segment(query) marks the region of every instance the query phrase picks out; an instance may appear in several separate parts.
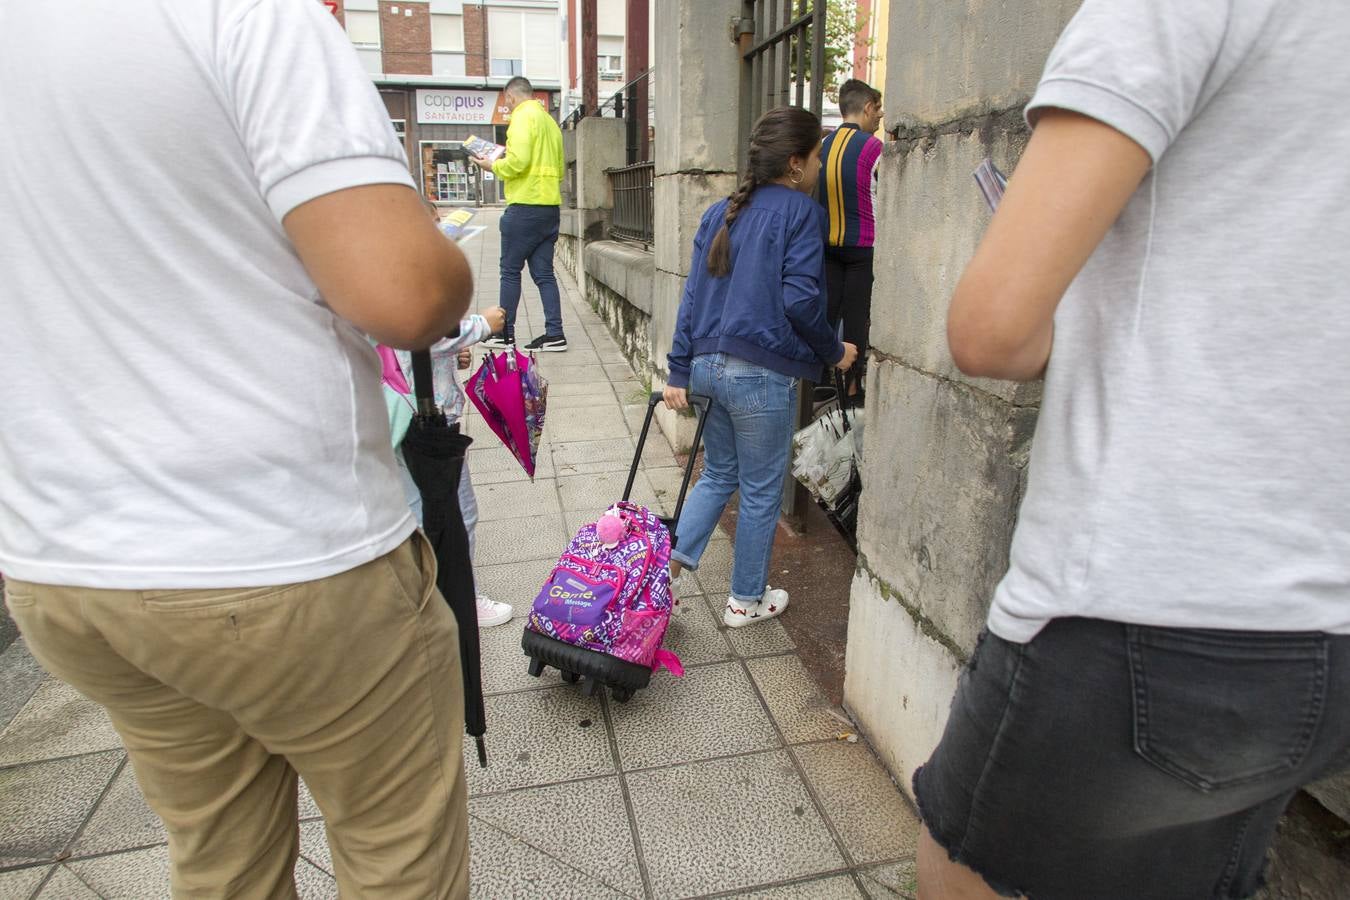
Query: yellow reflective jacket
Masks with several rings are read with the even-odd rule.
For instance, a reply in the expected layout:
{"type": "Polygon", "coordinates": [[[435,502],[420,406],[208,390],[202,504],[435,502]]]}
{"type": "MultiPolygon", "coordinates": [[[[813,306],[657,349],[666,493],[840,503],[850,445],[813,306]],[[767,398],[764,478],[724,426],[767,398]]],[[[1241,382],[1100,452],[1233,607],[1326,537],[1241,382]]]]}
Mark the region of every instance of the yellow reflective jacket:
{"type": "Polygon", "coordinates": [[[493,173],[504,181],[506,204],[561,205],[561,183],[565,166],[561,129],[538,100],[528,100],[519,104],[512,113],[507,132],[506,152],[493,166],[493,173]]]}

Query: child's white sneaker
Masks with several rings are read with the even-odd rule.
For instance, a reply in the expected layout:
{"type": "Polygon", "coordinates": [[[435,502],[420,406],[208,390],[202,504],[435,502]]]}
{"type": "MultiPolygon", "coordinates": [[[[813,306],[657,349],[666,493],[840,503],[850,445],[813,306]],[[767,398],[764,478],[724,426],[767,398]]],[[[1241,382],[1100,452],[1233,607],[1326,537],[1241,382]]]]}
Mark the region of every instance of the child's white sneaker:
{"type": "Polygon", "coordinates": [[[756,603],[747,604],[732,597],[728,599],[723,618],[726,627],[737,628],[769,620],[782,614],[789,605],[789,596],[787,591],[767,587],[764,596],[756,603]]]}
{"type": "Polygon", "coordinates": [[[510,621],[513,617],[514,612],[512,606],[508,604],[494,601],[483,595],[478,595],[476,599],[478,620],[479,627],[490,627],[503,624],[510,621]]]}

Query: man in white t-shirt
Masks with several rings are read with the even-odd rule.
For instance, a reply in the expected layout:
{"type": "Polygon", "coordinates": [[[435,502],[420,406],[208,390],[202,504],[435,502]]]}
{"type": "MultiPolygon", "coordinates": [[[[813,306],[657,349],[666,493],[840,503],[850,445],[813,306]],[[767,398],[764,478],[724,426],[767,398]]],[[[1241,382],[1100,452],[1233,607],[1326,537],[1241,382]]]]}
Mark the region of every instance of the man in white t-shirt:
{"type": "Polygon", "coordinates": [[[461,753],[462,700],[456,624],[434,585],[435,564],[409,515],[391,450],[378,361],[366,335],[395,347],[422,348],[456,328],[473,291],[466,260],[424,213],[383,105],[336,21],[313,0],[134,1],[114,4],[5,4],[0,16],[0,558],[9,606],[32,652],[47,668],[108,708],[148,802],[168,826],[175,896],[294,896],[291,871],[297,848],[297,772],[325,814],[338,884],[345,897],[466,897],[467,827],[461,753]]]}
{"type": "Polygon", "coordinates": [[[1298,787],[1350,764],[1350,269],[1350,167],[1344,163],[1350,120],[1338,114],[1350,76],[1350,20],[1333,0],[1086,0],[1052,53],[1027,117],[1035,130],[1001,206],[952,300],[947,330],[954,359],[970,375],[1025,380],[1045,376],[1044,397],[1008,572],[994,596],[987,629],[961,680],[942,743],[913,781],[926,829],[918,859],[924,899],[1026,895],[1038,899],[1248,898],[1257,890],[1278,818],[1298,787]]]}

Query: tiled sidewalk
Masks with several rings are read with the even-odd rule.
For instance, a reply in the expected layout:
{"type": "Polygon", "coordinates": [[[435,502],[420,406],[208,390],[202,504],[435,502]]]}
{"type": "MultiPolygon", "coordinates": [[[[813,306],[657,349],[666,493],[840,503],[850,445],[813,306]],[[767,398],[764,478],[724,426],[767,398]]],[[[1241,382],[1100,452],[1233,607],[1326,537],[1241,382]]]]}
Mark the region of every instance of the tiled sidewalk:
{"type": "MultiPolygon", "coordinates": [[[[731,541],[719,534],[686,589],[667,641],[689,668],[683,680],[661,673],[626,706],[605,698],[585,699],[553,671],[531,679],[519,646],[523,619],[483,632],[490,769],[467,754],[474,898],[720,897],[809,898],[911,897],[917,824],[911,810],[865,745],[838,740],[850,727],[821,697],[779,621],[730,632],[720,626],[720,610],[730,579],[731,541]]],[[[0,898],[167,898],[167,854],[162,827],[145,806],[118,740],[100,709],[38,670],[19,639],[0,658],[0,898]]],[[[482,512],[476,566],[481,590],[524,611],[571,533],[619,498],[645,407],[645,393],[603,325],[564,276],[564,308],[571,350],[540,357],[551,384],[549,415],[536,479],[531,483],[478,419],[470,419],[470,464],[482,512]]],[[[301,897],[336,897],[320,812],[302,795],[302,855],[296,874],[301,897]]],[[[655,432],[636,486],[635,499],[669,511],[680,483],[677,461],[655,432]]],[[[496,212],[479,217],[489,230],[467,245],[478,276],[479,306],[496,303],[496,212]]],[[[524,341],[542,330],[542,309],[528,276],[517,334],[524,341]]]]}

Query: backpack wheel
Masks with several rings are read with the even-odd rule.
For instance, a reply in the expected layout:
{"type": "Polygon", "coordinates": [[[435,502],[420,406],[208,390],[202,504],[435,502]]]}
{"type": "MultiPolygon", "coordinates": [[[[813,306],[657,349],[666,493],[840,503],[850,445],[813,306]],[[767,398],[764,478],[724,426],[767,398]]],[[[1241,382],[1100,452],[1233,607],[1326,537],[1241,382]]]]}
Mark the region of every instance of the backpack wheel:
{"type": "Polygon", "coordinates": [[[537,658],[531,657],[529,663],[528,670],[528,674],[536,678],[541,676],[544,670],[545,666],[544,662],[537,658]]]}
{"type": "Polygon", "coordinates": [[[581,678],[580,674],[564,670],[560,672],[562,680],[568,683],[573,684],[579,682],[581,678]]]}
{"type": "Polygon", "coordinates": [[[631,700],[634,695],[634,691],[629,688],[613,687],[611,694],[612,698],[617,702],[621,704],[625,704],[631,700]]]}

